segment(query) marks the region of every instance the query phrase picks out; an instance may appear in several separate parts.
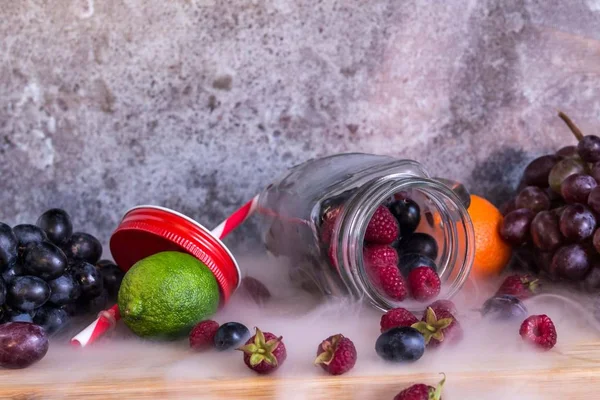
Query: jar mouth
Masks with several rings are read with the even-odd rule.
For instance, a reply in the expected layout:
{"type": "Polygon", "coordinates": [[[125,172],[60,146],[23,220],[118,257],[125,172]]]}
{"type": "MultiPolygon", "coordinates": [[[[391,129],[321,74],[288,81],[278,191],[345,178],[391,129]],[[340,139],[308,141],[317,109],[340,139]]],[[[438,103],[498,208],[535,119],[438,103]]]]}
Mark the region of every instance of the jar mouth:
{"type": "Polygon", "coordinates": [[[450,299],[458,293],[468,279],[474,257],[474,232],[470,218],[459,197],[447,186],[435,180],[400,174],[392,174],[374,180],[362,186],[345,204],[333,234],[332,245],[340,275],[350,292],[356,299],[367,300],[375,307],[383,311],[398,307],[406,308],[414,312],[421,312],[428,305],[408,298],[402,301],[397,301],[388,297],[373,283],[363,259],[363,244],[367,225],[377,208],[398,193],[405,192],[422,206],[426,204],[426,213],[422,209],[421,222],[417,230],[428,229],[437,242],[439,250],[435,261],[442,284],[441,293],[434,299],[450,299]]]}

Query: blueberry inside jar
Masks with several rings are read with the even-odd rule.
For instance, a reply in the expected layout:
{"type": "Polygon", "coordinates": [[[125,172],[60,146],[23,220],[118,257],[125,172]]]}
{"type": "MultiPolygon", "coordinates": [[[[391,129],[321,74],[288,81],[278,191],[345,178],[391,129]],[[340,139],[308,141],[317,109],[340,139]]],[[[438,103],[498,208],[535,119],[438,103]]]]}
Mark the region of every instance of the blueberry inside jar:
{"type": "Polygon", "coordinates": [[[422,165],[414,161],[397,159],[392,157],[357,153],[350,153],[310,160],[289,170],[261,194],[257,211],[261,219],[264,233],[263,238],[267,252],[288,269],[290,278],[301,287],[318,295],[329,297],[346,297],[369,302],[372,306],[385,311],[398,306],[419,311],[436,299],[450,299],[458,292],[466,281],[473,261],[474,249],[473,228],[464,204],[464,197],[447,185],[429,177],[422,165]]]}

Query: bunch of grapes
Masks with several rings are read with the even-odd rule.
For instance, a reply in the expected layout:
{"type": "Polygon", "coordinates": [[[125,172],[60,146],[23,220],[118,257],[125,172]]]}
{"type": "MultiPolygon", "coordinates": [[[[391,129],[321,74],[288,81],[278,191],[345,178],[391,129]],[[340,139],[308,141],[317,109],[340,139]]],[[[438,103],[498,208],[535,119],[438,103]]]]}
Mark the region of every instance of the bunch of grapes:
{"type": "Polygon", "coordinates": [[[71,217],[62,209],[51,209],[42,214],[39,218],[36,225],[24,224],[12,227],[0,222],[0,323],[13,322],[29,322],[43,327],[49,335],[53,335],[69,324],[73,316],[101,311],[110,300],[115,300],[124,273],[112,261],[100,260],[102,253],[102,244],[93,236],[83,232],[73,232],[71,217]]]}
{"type": "Polygon", "coordinates": [[[525,168],[517,196],[506,205],[504,212],[505,216],[499,232],[506,241],[519,248],[520,253],[529,254],[533,259],[537,270],[540,270],[553,280],[561,280],[583,282],[583,286],[591,290],[600,289],[600,175],[600,137],[593,135],[584,135],[565,114],[558,114],[567,124],[578,140],[577,146],[564,147],[554,154],[542,156],[534,160],[525,168]]]}

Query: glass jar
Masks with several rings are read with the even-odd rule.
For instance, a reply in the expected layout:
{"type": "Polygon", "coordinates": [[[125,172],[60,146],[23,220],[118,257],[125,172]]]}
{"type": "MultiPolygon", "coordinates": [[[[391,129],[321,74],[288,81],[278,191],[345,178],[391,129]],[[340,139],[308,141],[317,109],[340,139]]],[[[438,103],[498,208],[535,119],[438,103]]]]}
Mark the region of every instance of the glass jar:
{"type": "MultiPolygon", "coordinates": [[[[470,218],[458,194],[445,184],[431,178],[422,165],[414,161],[396,159],[392,157],[357,153],[348,153],[310,160],[292,168],[267,187],[259,197],[257,213],[260,217],[264,243],[268,253],[277,258],[278,263],[288,268],[290,278],[306,290],[332,297],[351,297],[358,300],[365,300],[375,307],[384,311],[400,306],[414,310],[422,310],[423,304],[409,299],[399,302],[390,298],[371,279],[363,259],[363,245],[366,227],[377,208],[396,197],[410,198],[420,206],[421,217],[417,232],[427,233],[435,239],[438,249],[435,261],[442,284],[442,290],[438,298],[450,299],[460,290],[469,275],[474,255],[474,234],[470,218]],[[334,209],[336,216],[330,239],[323,236],[323,221],[334,209]]],[[[468,201],[468,193],[462,192],[463,201],[468,201]]]]}

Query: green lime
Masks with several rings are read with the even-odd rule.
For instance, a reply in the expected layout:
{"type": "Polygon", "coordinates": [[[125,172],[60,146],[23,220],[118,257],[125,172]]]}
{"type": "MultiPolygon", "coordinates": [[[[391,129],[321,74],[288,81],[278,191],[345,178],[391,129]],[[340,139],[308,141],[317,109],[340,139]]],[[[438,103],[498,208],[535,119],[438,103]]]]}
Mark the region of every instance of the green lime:
{"type": "Polygon", "coordinates": [[[154,337],[171,338],[186,334],[198,322],[215,313],[219,303],[219,287],[213,274],[205,264],[189,254],[178,252],[163,252],[155,254],[136,263],[125,275],[118,294],[118,303],[123,321],[137,335],[143,337],[154,337]]]}

